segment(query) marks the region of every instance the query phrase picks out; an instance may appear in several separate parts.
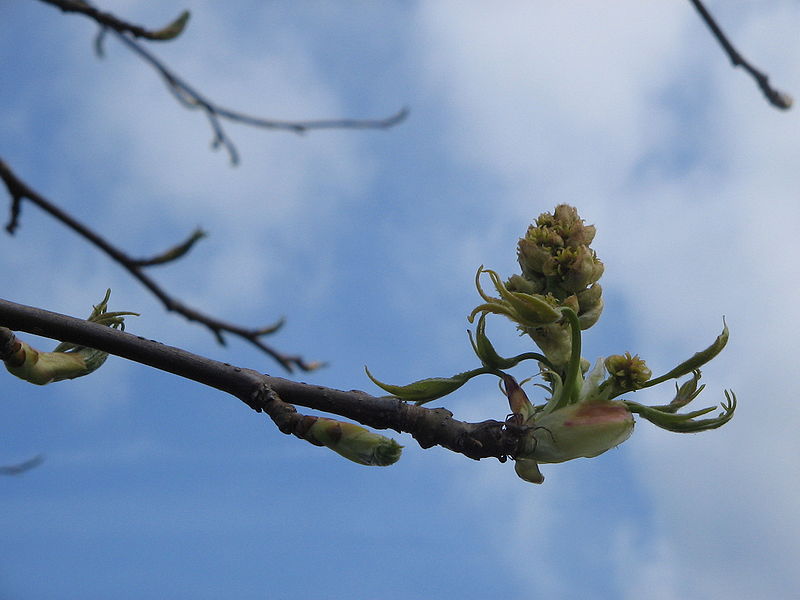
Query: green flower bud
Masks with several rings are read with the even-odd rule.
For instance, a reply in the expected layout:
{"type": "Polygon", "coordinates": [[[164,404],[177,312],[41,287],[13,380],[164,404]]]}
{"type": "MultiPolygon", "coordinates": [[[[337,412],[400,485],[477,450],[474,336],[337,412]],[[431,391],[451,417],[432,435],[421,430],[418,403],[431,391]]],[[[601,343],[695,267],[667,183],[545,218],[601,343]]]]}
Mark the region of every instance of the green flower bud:
{"type": "Polygon", "coordinates": [[[570,292],[578,292],[583,290],[588,286],[596,282],[602,275],[604,268],[602,262],[597,259],[595,253],[584,246],[578,246],[563,249],[557,254],[556,259],[558,266],[558,273],[561,279],[560,283],[563,288],[570,292]]]}
{"type": "Polygon", "coordinates": [[[602,313],[604,307],[604,303],[602,297],[595,305],[590,308],[581,311],[578,316],[581,330],[585,330],[593,326],[599,319],[602,313]]]}
{"type": "Polygon", "coordinates": [[[591,310],[597,306],[597,304],[602,304],[602,286],[598,283],[594,283],[591,287],[577,292],[576,296],[578,300],[579,306],[578,314],[591,310]]]}
{"type": "Polygon", "coordinates": [[[569,326],[564,323],[556,323],[548,325],[532,328],[522,328],[523,331],[529,335],[552,364],[559,369],[567,365],[570,359],[572,351],[571,342],[571,332],[569,326]]]}
{"type": "Polygon", "coordinates": [[[540,247],[548,249],[550,254],[554,254],[554,251],[565,246],[564,238],[560,235],[557,229],[552,226],[540,226],[532,225],[527,229],[525,240],[531,242],[540,247]]]}
{"type": "Polygon", "coordinates": [[[640,389],[646,381],[650,379],[652,375],[652,371],[647,367],[645,361],[640,359],[638,355],[632,356],[628,351],[623,355],[612,355],[605,359],[605,367],[613,381],[613,385],[616,390],[622,390],[626,391],[640,389]]]}
{"type": "Polygon", "coordinates": [[[518,261],[523,272],[526,278],[532,278],[538,275],[547,274],[552,274],[556,267],[556,262],[550,247],[544,246],[539,242],[528,238],[521,238],[518,244],[518,261]]]}
{"type": "Polygon", "coordinates": [[[538,276],[533,279],[523,277],[515,274],[508,279],[505,284],[507,289],[512,292],[520,292],[533,295],[542,292],[545,286],[545,281],[543,277],[538,276]]]}
{"type": "Polygon", "coordinates": [[[554,218],[555,226],[565,241],[566,245],[571,246],[590,245],[596,233],[596,228],[592,225],[586,226],[580,217],[576,208],[565,204],[557,206],[554,211],[554,218]]]}

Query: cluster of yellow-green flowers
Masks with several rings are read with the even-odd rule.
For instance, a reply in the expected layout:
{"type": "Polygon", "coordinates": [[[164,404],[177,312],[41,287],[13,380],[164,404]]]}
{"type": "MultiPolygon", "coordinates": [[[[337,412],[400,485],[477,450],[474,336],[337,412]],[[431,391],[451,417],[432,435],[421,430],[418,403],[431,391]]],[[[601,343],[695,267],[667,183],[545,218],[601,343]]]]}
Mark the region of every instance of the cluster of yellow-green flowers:
{"type": "Polygon", "coordinates": [[[714,411],[716,406],[686,413],[677,413],[701,392],[699,367],[712,360],[724,347],[728,338],[727,325],[712,345],[655,379],[643,360],[628,353],[598,360],[592,368],[581,356],[581,333],[596,323],[603,309],[602,288],[598,282],[605,267],[590,247],[596,228],[584,224],[574,207],[560,204],[553,213],[543,213],[518,242],[518,256],[521,272],[504,282],[496,272],[479,267],[476,277],[476,287],[483,300],[469,315],[470,322],[477,320],[475,335],[470,334],[473,350],[482,363],[480,367],[446,378],[425,379],[402,387],[384,384],[367,373],[378,386],[401,399],[422,404],[451,393],[475,376],[489,373],[499,377],[512,412],[510,419],[525,432],[513,454],[517,474],[526,481],[540,484],[543,480],[538,463],[556,463],[583,457],[595,457],[625,441],[632,433],[635,413],[658,426],[674,432],[695,432],[719,427],[731,419],[737,402],[732,392],[727,392],[720,415],[708,418],[697,418],[714,411]],[[487,314],[499,314],[508,318],[540,348],[541,352],[528,352],[508,359],[499,355],[484,332],[487,314]],[[505,371],[526,360],[537,360],[549,396],[542,405],[533,405],[516,380],[505,371]],[[668,405],[646,406],[618,396],[688,375],[689,379],[676,388],[675,397],[668,405]],[[488,294],[480,283],[483,275],[487,275],[498,296],[488,294]]]}

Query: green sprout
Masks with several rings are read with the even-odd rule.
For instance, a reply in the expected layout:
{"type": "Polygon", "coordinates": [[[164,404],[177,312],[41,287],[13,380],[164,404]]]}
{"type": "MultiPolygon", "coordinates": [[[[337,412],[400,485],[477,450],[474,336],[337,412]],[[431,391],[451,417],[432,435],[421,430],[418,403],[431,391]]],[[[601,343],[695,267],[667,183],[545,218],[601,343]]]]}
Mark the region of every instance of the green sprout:
{"type": "Polygon", "coordinates": [[[574,207],[559,204],[553,213],[543,213],[518,243],[518,258],[522,273],[503,282],[497,272],[479,267],[476,276],[476,288],[483,301],[468,315],[469,322],[477,321],[475,333],[470,332],[470,343],[482,366],[447,378],[430,378],[402,386],[384,384],[367,371],[372,382],[401,400],[423,404],[451,393],[479,374],[497,375],[512,412],[507,422],[522,433],[512,455],[517,475],[527,482],[543,483],[539,464],[595,457],[624,442],[633,432],[635,414],[663,429],[686,434],[720,427],[732,418],[737,403],[733,392],[726,391],[719,415],[701,418],[716,410],[716,406],[683,413],[677,412],[696,398],[702,390],[700,368],[719,354],[728,342],[729,331],[723,320],[723,331],[710,346],[655,379],[643,359],[629,353],[599,359],[591,369],[581,354],[581,333],[596,323],[603,309],[602,289],[597,282],[605,269],[590,246],[595,234],[594,226],[585,226],[574,207]],[[521,333],[530,337],[542,352],[529,352],[508,358],[500,356],[486,334],[486,317],[490,314],[502,315],[514,322],[521,333]],[[545,384],[536,384],[549,394],[542,405],[533,405],[514,377],[504,371],[530,359],[536,361],[545,384]],[[674,399],[667,405],[646,406],[619,396],[689,375],[689,379],[677,386],[674,399]],[[480,282],[485,273],[499,296],[487,295],[480,282]]]}
{"type": "MultiPolygon", "coordinates": [[[[13,375],[36,385],[45,385],[53,382],[85,376],[95,371],[106,361],[108,353],[92,348],[65,342],[60,343],[52,352],[43,352],[16,338],[12,335],[2,357],[7,370],[13,375]]],[[[108,289],[103,299],[93,309],[87,320],[99,324],[124,330],[124,316],[138,316],[138,313],[123,311],[111,312],[107,311],[111,290],[108,289]]]]}

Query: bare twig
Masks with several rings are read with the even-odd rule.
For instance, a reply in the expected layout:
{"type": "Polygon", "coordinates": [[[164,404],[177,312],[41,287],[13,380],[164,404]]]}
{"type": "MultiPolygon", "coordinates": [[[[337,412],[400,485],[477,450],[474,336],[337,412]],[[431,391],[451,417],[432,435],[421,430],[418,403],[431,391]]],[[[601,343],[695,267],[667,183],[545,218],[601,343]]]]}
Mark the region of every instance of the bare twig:
{"type": "Polygon", "coordinates": [[[169,41],[181,34],[189,18],[189,12],[185,11],[167,26],[158,30],[149,30],[142,27],[125,21],[110,13],[101,11],[92,6],[87,2],[79,0],[41,0],[44,2],[59,8],[64,12],[70,12],[81,13],[97,22],[101,26],[110,28],[121,33],[126,33],[135,37],[156,41],[169,41]]]}
{"type": "Polygon", "coordinates": [[[224,147],[233,165],[239,164],[239,155],[237,149],[221,124],[221,119],[260,128],[289,131],[299,134],[312,130],[325,129],[387,129],[403,121],[408,114],[408,109],[404,108],[389,117],[378,119],[337,119],[290,121],[268,119],[252,116],[220,106],[202,94],[175,73],[132,37],[154,38],[134,32],[144,30],[89,7],[87,3],[63,0],[41,0],[57,6],[70,5],[74,11],[80,12],[93,19],[102,27],[94,44],[98,54],[102,56],[102,42],[104,34],[109,31],[126,46],[154,68],[163,79],[172,94],[183,107],[190,109],[201,109],[205,114],[213,131],[212,148],[224,147]]]}
{"type": "Polygon", "coordinates": [[[794,101],[790,95],[774,88],[769,83],[768,76],[751,65],[732,45],[713,17],[700,0],[690,0],[690,1],[729,57],[734,67],[741,66],[753,77],[769,102],[774,106],[783,110],[789,109],[794,101]]]}
{"type": "Polygon", "coordinates": [[[300,134],[316,129],[344,128],[349,129],[386,129],[398,124],[406,118],[408,110],[403,108],[395,114],[383,119],[345,119],[290,121],[273,120],[250,116],[243,113],[219,106],[204,96],[169,69],[142,46],[122,33],[113,31],[117,38],[151,65],[162,77],[175,98],[187,109],[200,109],[206,114],[213,132],[212,148],[224,147],[228,153],[232,164],[236,165],[239,161],[238,151],[222,126],[220,118],[260,128],[291,131],[300,134]]]}
{"type": "Polygon", "coordinates": [[[255,329],[239,326],[210,316],[188,306],[164,291],[162,287],[146,274],[141,263],[119,249],[104,238],[68,214],[32,189],[14,174],[4,161],[0,160],[0,178],[4,183],[11,197],[11,214],[6,230],[13,235],[18,226],[22,200],[27,199],[98,248],[124,268],[160,300],[167,310],[183,315],[186,319],[203,324],[213,333],[220,344],[225,345],[225,333],[232,334],[246,340],[273,358],[288,372],[292,372],[295,367],[305,371],[315,370],[324,364],[319,362],[308,362],[299,356],[283,354],[263,342],[261,338],[278,330],[283,323],[283,319],[269,326],[255,329]]]}
{"type": "MultiPolygon", "coordinates": [[[[233,366],[95,323],[0,299],[0,326],[93,348],[183,377],[231,394],[258,412],[266,411],[268,403],[275,401],[274,391],[283,402],[299,405],[348,418],[370,427],[410,433],[424,449],[437,445],[474,459],[494,457],[504,462],[516,449],[526,429],[509,423],[492,420],[476,423],[464,422],[454,419],[451,412],[443,408],[432,409],[407,403],[393,397],[375,397],[358,390],[345,391],[302,383],[265,375],[253,370],[233,366]]],[[[291,407],[268,408],[274,418],[276,409],[291,412],[291,407]]],[[[278,418],[278,423],[288,419],[278,418]]]]}
{"type": "Polygon", "coordinates": [[[139,267],[145,267],[166,264],[175,260],[187,254],[196,243],[201,239],[207,236],[207,232],[197,227],[186,240],[157,255],[146,258],[132,260],[133,264],[139,267]]]}
{"type": "Polygon", "coordinates": [[[20,463],[12,465],[6,465],[0,466],[0,475],[19,475],[40,465],[44,461],[44,457],[41,455],[37,455],[29,459],[20,463]]]}

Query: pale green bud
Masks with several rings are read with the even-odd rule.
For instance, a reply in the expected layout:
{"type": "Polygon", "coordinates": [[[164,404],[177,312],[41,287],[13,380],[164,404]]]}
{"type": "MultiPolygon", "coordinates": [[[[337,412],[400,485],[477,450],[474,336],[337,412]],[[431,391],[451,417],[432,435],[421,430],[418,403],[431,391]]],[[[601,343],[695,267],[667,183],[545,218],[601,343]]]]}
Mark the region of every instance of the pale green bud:
{"type": "Polygon", "coordinates": [[[634,425],[633,417],[627,406],[620,401],[598,402],[587,401],[569,405],[538,417],[532,432],[535,441],[523,458],[531,458],[543,463],[557,463],[583,457],[589,458],[597,456],[622,443],[631,435],[634,425]]]}
{"type": "Polygon", "coordinates": [[[355,424],[318,416],[304,436],[310,442],[325,446],[351,461],[368,466],[388,466],[398,461],[402,451],[402,446],[392,439],[372,432],[361,426],[355,424]]]}
{"type": "Polygon", "coordinates": [[[652,372],[638,355],[632,356],[628,351],[623,355],[612,355],[605,359],[605,367],[612,379],[615,390],[633,390],[640,389],[646,381],[651,378],[652,372]]]}
{"type": "Polygon", "coordinates": [[[93,369],[88,367],[82,355],[76,352],[40,352],[24,342],[18,341],[19,347],[15,352],[13,359],[6,360],[6,368],[11,374],[36,385],[45,385],[52,382],[76,378],[90,373],[93,369]]]}

